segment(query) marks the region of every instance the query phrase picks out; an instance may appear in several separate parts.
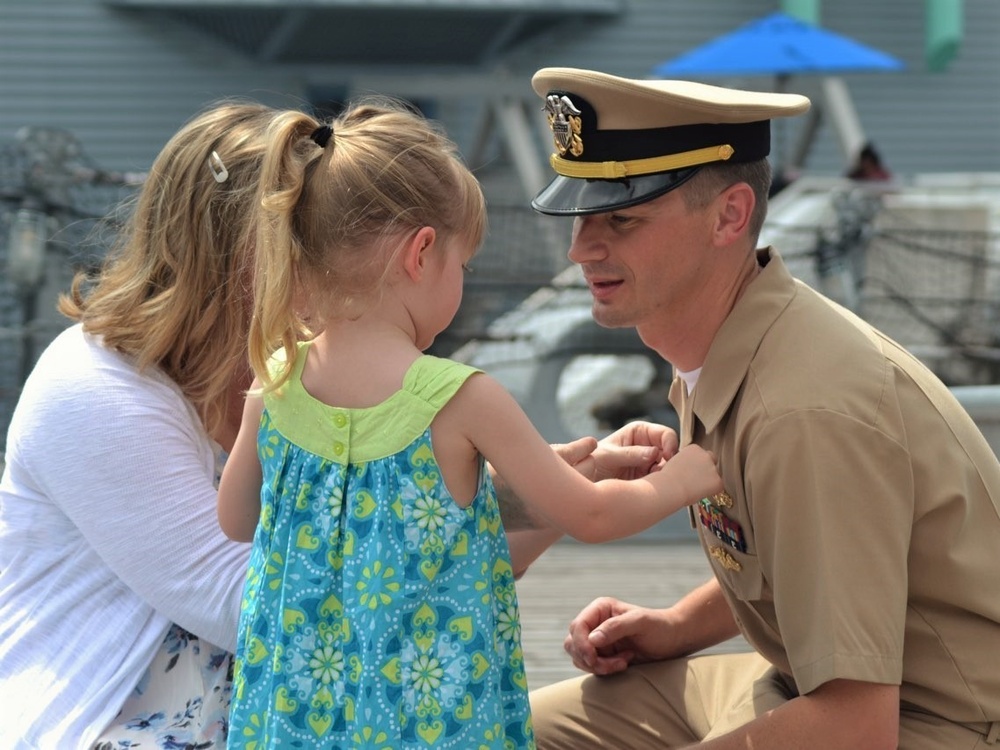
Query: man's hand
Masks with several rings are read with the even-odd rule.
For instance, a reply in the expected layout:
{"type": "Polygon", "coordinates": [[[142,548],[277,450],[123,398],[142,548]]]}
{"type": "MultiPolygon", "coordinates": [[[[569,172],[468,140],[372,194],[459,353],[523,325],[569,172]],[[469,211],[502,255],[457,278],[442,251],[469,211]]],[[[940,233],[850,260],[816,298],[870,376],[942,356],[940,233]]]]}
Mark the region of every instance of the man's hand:
{"type": "Polygon", "coordinates": [[[571,623],[564,647],[578,668],[596,674],[610,674],[624,670],[631,664],[674,658],[700,651],[734,636],[739,632],[731,611],[722,593],[717,580],[713,577],[668,608],[654,609],[638,606],[607,597],[597,599],[583,609],[571,623]]]}
{"type": "Polygon", "coordinates": [[[570,623],[569,632],[564,641],[564,647],[577,668],[598,675],[606,675],[623,671],[631,664],[654,661],[666,658],[675,654],[669,610],[656,610],[637,606],[609,597],[601,597],[588,604],[570,623]]]}
{"type": "Polygon", "coordinates": [[[551,444],[552,449],[568,464],[593,481],[593,475],[596,466],[593,457],[594,452],[599,448],[599,442],[593,437],[583,437],[569,443],[563,444],[551,444]]]}

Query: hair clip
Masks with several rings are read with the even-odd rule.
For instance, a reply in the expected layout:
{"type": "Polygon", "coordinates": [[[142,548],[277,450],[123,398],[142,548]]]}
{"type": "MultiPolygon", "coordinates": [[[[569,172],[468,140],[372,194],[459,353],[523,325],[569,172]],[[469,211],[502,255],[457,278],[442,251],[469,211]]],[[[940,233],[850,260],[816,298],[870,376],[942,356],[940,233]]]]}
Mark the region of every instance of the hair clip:
{"type": "Polygon", "coordinates": [[[322,148],[326,147],[334,133],[333,128],[329,125],[325,124],[318,127],[311,133],[310,137],[316,144],[322,148]]]}
{"type": "Polygon", "coordinates": [[[217,183],[223,183],[228,179],[229,173],[223,161],[216,151],[212,151],[207,161],[208,166],[214,178],[217,183]]]}

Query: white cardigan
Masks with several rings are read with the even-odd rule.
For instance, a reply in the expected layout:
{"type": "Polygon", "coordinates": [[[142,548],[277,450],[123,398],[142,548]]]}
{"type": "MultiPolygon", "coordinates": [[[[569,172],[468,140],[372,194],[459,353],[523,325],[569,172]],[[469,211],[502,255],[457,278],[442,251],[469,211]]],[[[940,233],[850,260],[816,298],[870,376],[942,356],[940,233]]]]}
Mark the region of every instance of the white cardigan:
{"type": "Polygon", "coordinates": [[[0,482],[0,748],[87,748],[113,719],[151,661],[172,621],[212,644],[233,650],[249,545],[232,543],[220,532],[216,514],[216,460],[218,449],[175,384],[159,372],[139,374],[127,358],[105,348],[76,325],[63,332],[44,352],[24,388],[9,429],[4,476],[0,482]]]}

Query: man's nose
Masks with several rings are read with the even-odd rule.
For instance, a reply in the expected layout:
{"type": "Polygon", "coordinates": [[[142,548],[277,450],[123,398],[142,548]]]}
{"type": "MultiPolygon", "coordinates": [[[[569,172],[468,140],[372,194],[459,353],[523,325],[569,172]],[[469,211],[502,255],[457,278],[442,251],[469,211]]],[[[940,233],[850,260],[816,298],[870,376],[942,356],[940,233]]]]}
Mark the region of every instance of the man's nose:
{"type": "Polygon", "coordinates": [[[575,217],[573,228],[571,244],[567,256],[570,261],[578,264],[582,264],[602,259],[606,256],[606,244],[601,238],[597,219],[593,216],[575,217]]]}

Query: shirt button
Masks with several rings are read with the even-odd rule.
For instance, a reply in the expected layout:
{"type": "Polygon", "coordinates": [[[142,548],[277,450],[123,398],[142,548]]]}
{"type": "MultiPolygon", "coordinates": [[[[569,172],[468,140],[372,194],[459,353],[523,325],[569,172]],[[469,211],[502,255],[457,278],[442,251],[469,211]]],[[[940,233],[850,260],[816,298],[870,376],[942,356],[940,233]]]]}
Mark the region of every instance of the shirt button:
{"type": "Polygon", "coordinates": [[[333,446],[333,450],[335,455],[339,456],[343,454],[345,447],[343,443],[339,442],[335,442],[333,446]]]}
{"type": "Polygon", "coordinates": [[[337,427],[343,427],[347,424],[347,419],[345,415],[339,413],[334,417],[334,422],[337,427]]]}

